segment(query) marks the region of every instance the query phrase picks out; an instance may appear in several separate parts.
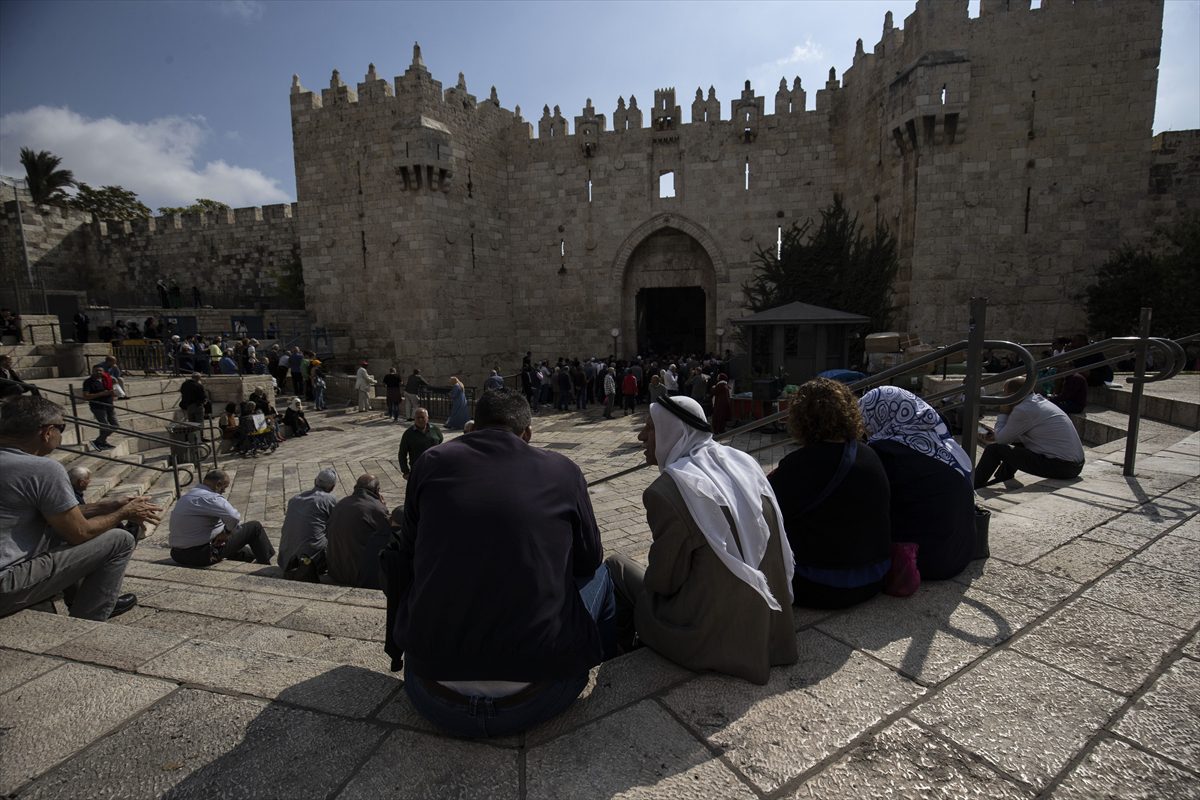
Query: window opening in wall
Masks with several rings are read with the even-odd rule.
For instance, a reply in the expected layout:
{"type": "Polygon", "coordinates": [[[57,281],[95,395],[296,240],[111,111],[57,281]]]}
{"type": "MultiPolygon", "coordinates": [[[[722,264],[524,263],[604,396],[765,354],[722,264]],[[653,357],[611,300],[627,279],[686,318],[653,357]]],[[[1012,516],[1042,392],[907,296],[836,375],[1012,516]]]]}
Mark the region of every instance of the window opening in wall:
{"type": "Polygon", "coordinates": [[[565,238],[560,240],[560,267],[557,274],[561,275],[566,274],[565,257],[565,238]]]}
{"type": "Polygon", "coordinates": [[[1027,187],[1024,212],[1024,233],[1029,233],[1029,221],[1031,197],[1031,187],[1027,187]]]}
{"type": "Polygon", "coordinates": [[[743,132],[744,136],[748,136],[752,134],[751,123],[751,111],[746,111],[744,118],[744,128],[743,132]]]}
{"type": "Polygon", "coordinates": [[[1030,0],[1030,10],[1037,10],[1041,9],[1042,4],[1042,0],[1030,0]]]}
{"type": "Polygon", "coordinates": [[[750,161],[747,156],[745,163],[744,172],[744,190],[748,191],[750,187],[750,161]]]}
{"type": "Polygon", "coordinates": [[[409,143],[405,142],[405,157],[408,158],[409,156],[409,143]]]}
{"type": "Polygon", "coordinates": [[[467,184],[467,188],[468,198],[473,198],[473,189],[472,174],[470,168],[468,168],[467,184]]]}
{"type": "Polygon", "coordinates": [[[471,265],[474,270],[476,266],[475,237],[473,233],[470,236],[470,243],[471,265]]]}
{"type": "Polygon", "coordinates": [[[777,226],[776,256],[777,260],[781,259],[782,249],[782,226],[777,226]]]}
{"type": "Polygon", "coordinates": [[[586,186],[587,194],[587,202],[591,203],[593,198],[592,195],[592,179],[590,169],[588,175],[586,186]]]}
{"type": "Polygon", "coordinates": [[[675,182],[675,176],[673,171],[662,171],[659,177],[659,199],[676,197],[675,182]]]}
{"type": "Polygon", "coordinates": [[[440,144],[436,144],[438,145],[435,145],[436,159],[440,161],[441,159],[440,144]]]}
{"type": "Polygon", "coordinates": [[[945,84],[943,84],[940,94],[940,103],[945,106],[947,95],[947,89],[945,84]]]}

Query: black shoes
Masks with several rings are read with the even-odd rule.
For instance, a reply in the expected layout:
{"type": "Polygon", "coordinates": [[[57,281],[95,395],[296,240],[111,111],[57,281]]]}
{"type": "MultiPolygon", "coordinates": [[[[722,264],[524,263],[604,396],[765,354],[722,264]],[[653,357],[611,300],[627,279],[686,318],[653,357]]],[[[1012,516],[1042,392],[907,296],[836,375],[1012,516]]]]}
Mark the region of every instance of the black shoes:
{"type": "Polygon", "coordinates": [[[130,593],[126,593],[118,596],[113,609],[109,616],[110,620],[128,611],[137,605],[137,595],[130,593]]]}
{"type": "Polygon", "coordinates": [[[92,442],[92,443],[96,450],[110,450],[115,449],[115,445],[110,444],[106,442],[101,442],[100,440],[96,440],[92,442]]]}

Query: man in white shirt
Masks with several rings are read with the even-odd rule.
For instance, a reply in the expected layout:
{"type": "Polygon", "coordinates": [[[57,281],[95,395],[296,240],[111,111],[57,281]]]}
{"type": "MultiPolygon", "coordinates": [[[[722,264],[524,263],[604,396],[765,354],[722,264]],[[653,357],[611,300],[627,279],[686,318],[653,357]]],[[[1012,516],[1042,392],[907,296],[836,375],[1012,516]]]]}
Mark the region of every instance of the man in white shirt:
{"type": "MultiPolygon", "coordinates": [[[[987,486],[994,472],[996,482],[1012,479],[1019,470],[1041,477],[1060,479],[1073,478],[1079,475],[1084,464],[1084,451],[1073,423],[1067,414],[1040,395],[1031,394],[1016,405],[1000,406],[995,433],[985,435],[986,446],[975,469],[974,485],[977,489],[987,486]]],[[[1005,393],[1017,392],[1024,384],[1024,377],[1005,382],[1005,393]]]]}
{"type": "Polygon", "coordinates": [[[229,476],[225,471],[217,469],[208,472],[202,483],[179,498],[171,512],[169,539],[171,558],[182,566],[205,567],[227,558],[251,560],[245,550],[248,546],[253,555],[253,560],[261,564],[270,564],[275,551],[261,524],[256,521],[242,522],[240,514],[222,495],[230,486],[229,476]]]}
{"type": "Polygon", "coordinates": [[[670,364],[669,368],[661,369],[660,378],[669,396],[673,397],[679,394],[678,378],[675,364],[670,364]]]}

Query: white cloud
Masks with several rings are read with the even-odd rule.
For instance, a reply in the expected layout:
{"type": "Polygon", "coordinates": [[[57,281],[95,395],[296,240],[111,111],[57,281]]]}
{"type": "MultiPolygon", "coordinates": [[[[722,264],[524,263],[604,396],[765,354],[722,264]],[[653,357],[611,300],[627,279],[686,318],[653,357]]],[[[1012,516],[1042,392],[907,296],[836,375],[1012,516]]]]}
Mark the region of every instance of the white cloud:
{"type": "Polygon", "coordinates": [[[238,19],[245,22],[254,22],[260,19],[265,15],[266,9],[265,3],[258,0],[223,0],[215,5],[223,17],[238,19]]]}
{"type": "Polygon", "coordinates": [[[222,160],[198,164],[198,150],[211,134],[203,117],[164,117],[144,123],[126,122],[111,118],[89,119],[67,108],[37,107],[0,116],[0,173],[22,178],[25,174],[18,157],[22,145],[37,150],[47,150],[62,158],[62,168],[73,170],[76,178],[93,186],[118,185],[135,192],[150,207],[186,205],[203,196],[237,207],[284,202],[290,199],[275,180],[254,169],[231,165],[222,160]]]}
{"type": "Polygon", "coordinates": [[[811,37],[807,37],[804,43],[794,46],[790,54],[773,62],[772,66],[779,68],[802,63],[822,62],[825,57],[824,49],[819,44],[812,41],[811,37]]]}

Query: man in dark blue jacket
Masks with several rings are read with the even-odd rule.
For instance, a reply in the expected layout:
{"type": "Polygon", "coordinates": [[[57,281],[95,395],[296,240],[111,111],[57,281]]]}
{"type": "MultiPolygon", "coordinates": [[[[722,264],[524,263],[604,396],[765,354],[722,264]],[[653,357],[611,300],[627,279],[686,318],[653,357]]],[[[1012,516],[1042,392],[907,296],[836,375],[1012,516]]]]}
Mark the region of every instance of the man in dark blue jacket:
{"type": "Polygon", "coordinates": [[[520,732],[565,710],[586,686],[590,668],[615,652],[614,598],[599,534],[582,471],[559,453],[530,446],[530,408],[519,391],[505,388],[484,393],[476,404],[474,431],[426,452],[414,465],[408,483],[396,568],[388,580],[388,595],[398,595],[392,643],[406,657],[405,688],[415,708],[432,722],[454,734],[467,737],[502,736],[520,732]]]}

